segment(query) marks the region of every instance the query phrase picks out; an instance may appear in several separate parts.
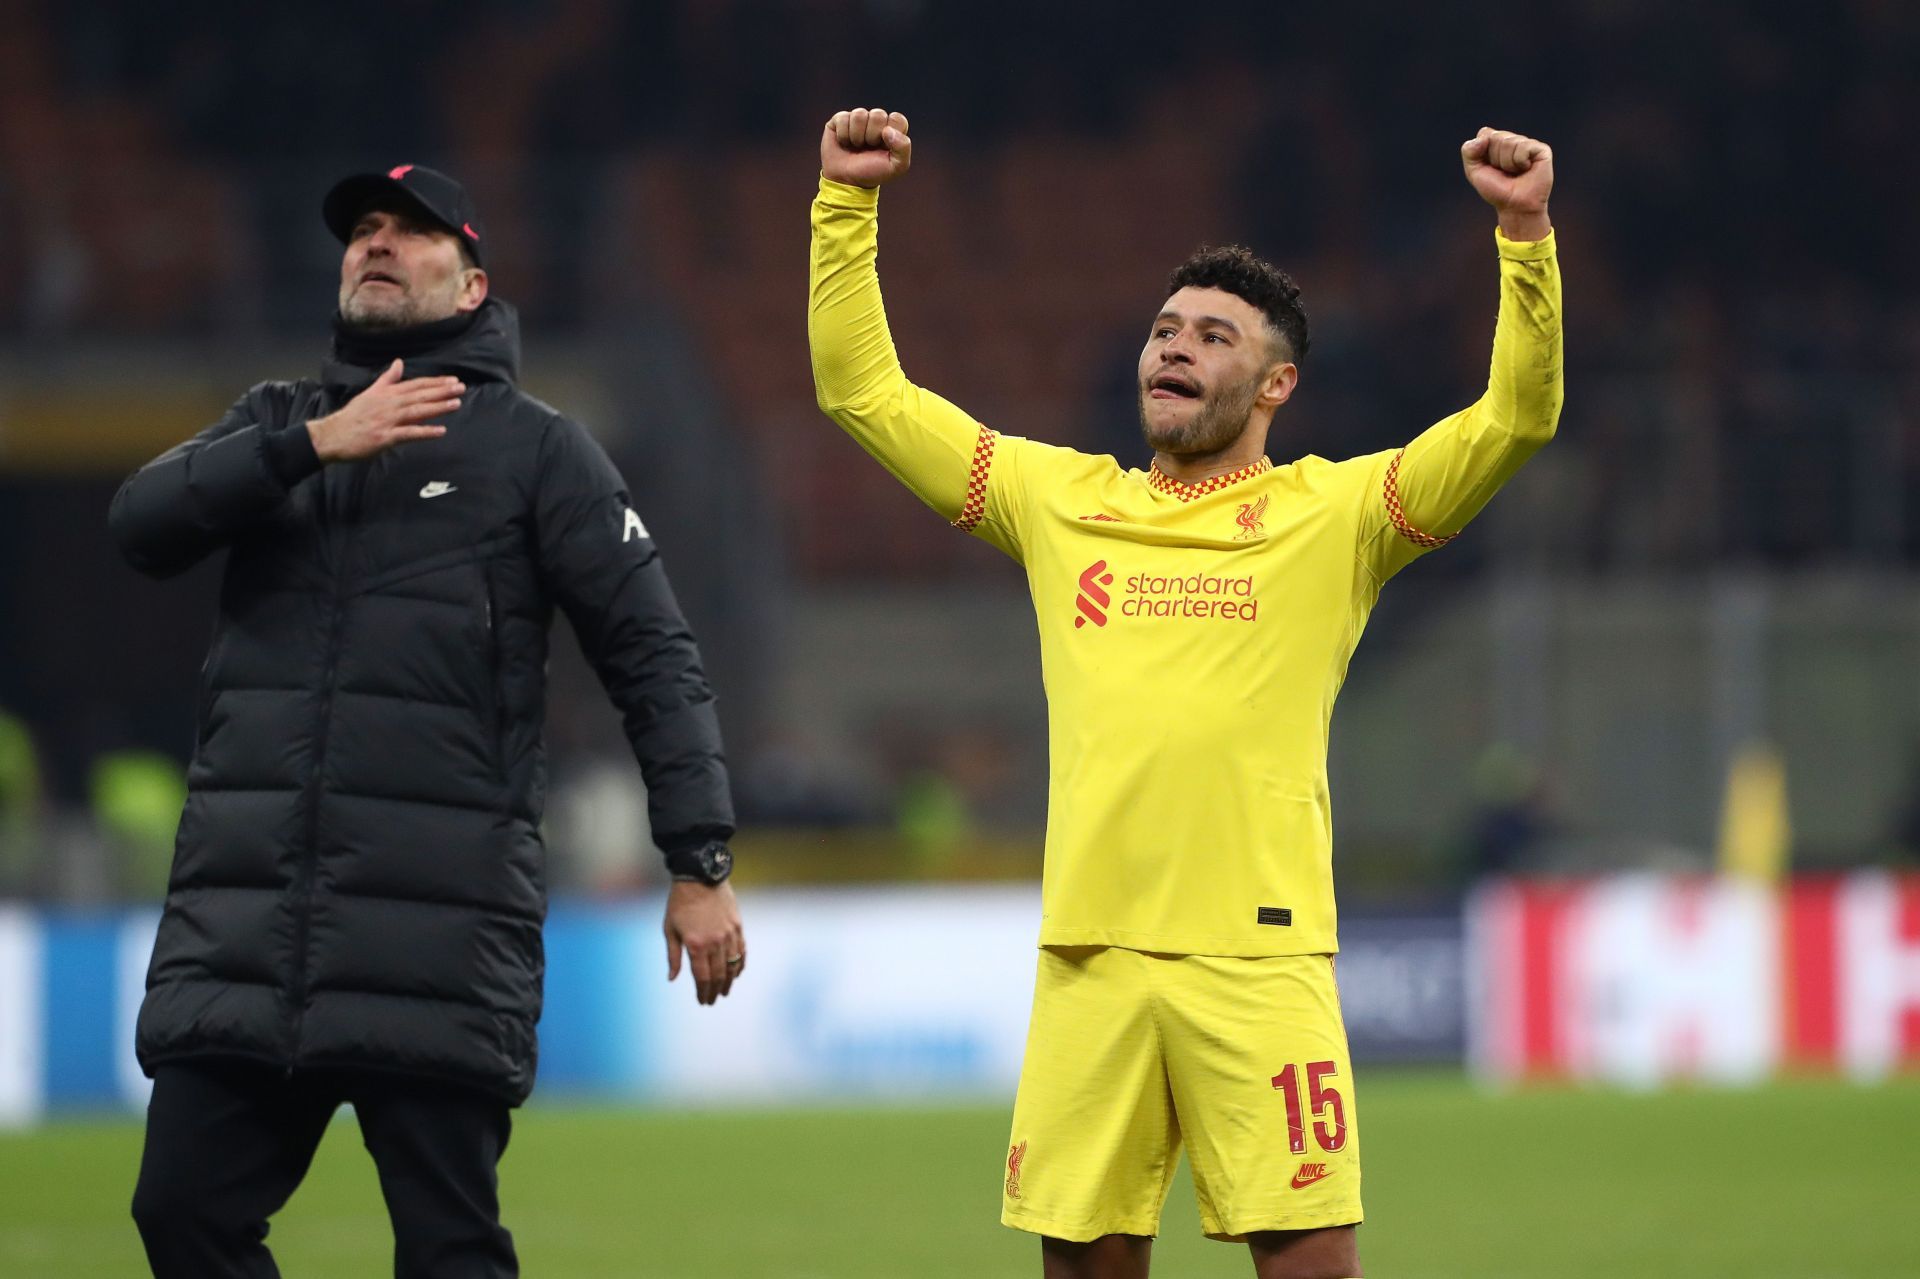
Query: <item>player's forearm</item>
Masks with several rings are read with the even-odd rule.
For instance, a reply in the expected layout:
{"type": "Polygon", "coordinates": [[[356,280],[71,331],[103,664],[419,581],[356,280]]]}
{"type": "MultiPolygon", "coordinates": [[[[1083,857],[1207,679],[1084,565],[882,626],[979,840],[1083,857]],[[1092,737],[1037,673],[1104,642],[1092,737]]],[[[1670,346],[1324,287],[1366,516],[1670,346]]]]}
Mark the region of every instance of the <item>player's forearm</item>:
{"type": "Polygon", "coordinates": [[[814,205],[808,329],[818,405],[868,452],[946,519],[954,520],[964,501],[970,466],[981,437],[980,424],[945,400],[909,382],[900,366],[887,325],[877,275],[877,192],[824,180],[814,205]]]}
{"type": "Polygon", "coordinates": [[[1555,432],[1562,403],[1561,290],[1554,237],[1547,212],[1552,183],[1552,149],[1536,139],[1488,127],[1462,145],[1461,156],[1468,182],[1497,213],[1500,301],[1487,389],[1472,405],[1427,429],[1402,449],[1382,456],[1364,499],[1370,513],[1363,523],[1362,559],[1380,583],[1420,552],[1449,542],[1555,432]]]}
{"type": "Polygon", "coordinates": [[[1517,241],[1503,231],[1498,241],[1501,279],[1500,303],[1487,391],[1477,408],[1487,427],[1537,447],[1554,435],[1563,402],[1562,363],[1561,282],[1551,230],[1537,240],[1517,241]]]}
{"type": "Polygon", "coordinates": [[[888,328],[877,272],[877,190],[853,187],[823,179],[814,205],[809,287],[808,336],[819,407],[838,419],[842,409],[872,406],[898,394],[905,380],[888,328]]]}
{"type": "Polygon", "coordinates": [[[1417,549],[1434,546],[1456,534],[1554,433],[1561,406],[1560,284],[1552,239],[1516,243],[1504,238],[1499,243],[1501,282],[1500,304],[1487,391],[1474,404],[1427,429],[1393,459],[1381,481],[1388,527],[1399,533],[1372,541],[1375,568],[1383,577],[1417,549]]]}

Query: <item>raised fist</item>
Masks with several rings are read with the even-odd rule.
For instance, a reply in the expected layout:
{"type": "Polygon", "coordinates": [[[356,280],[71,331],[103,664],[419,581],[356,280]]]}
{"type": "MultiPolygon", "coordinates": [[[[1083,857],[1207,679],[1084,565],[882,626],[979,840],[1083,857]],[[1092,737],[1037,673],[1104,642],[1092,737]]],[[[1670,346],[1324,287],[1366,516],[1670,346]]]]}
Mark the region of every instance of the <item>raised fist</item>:
{"type": "Polygon", "coordinates": [[[875,108],[836,112],[825,125],[821,142],[821,164],[824,177],[848,185],[876,188],[904,174],[910,169],[912,146],[905,115],[875,108]]]}
{"type": "Polygon", "coordinates": [[[1502,227],[1511,239],[1540,239],[1551,229],[1547,219],[1548,198],[1553,184],[1553,153],[1544,142],[1515,133],[1482,127],[1475,137],[1462,144],[1461,155],[1466,177],[1475,190],[1500,216],[1502,227]]]}

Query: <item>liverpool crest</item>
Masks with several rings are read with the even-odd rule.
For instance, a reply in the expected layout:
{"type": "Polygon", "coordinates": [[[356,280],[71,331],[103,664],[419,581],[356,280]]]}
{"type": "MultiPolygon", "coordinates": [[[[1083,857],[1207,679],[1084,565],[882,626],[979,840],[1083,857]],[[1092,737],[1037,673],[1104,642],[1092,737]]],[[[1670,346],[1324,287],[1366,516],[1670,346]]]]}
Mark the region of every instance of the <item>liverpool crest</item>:
{"type": "Polygon", "coordinates": [[[1270,495],[1263,495],[1255,501],[1240,504],[1235,520],[1241,531],[1236,535],[1235,540],[1240,541],[1252,540],[1264,534],[1262,520],[1269,503],[1270,495]]]}

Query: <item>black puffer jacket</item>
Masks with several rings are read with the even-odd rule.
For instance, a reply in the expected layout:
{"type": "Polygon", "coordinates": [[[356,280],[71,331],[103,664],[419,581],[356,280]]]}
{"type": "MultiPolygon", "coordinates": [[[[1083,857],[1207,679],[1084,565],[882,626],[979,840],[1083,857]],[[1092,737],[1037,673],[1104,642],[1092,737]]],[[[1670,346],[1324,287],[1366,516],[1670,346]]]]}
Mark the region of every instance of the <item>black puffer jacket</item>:
{"type": "Polygon", "coordinates": [[[461,1080],[522,1101],[533,1084],[542,976],[545,661],[553,605],[563,608],[619,710],[647,782],[655,839],[669,850],[732,834],[732,816],[711,693],[655,549],[608,457],[580,426],[517,389],[518,324],[510,307],[491,301],[475,314],[401,335],[408,376],[457,373],[469,387],[443,438],[403,445],[366,462],[320,467],[304,425],[365,389],[394,353],[343,334],[320,380],[255,386],[215,426],[136,472],[115,497],[109,521],[127,560],[161,578],[227,547],[219,620],[204,670],[196,746],[167,899],[136,1034],[143,1066],[189,1057],[246,1057],[285,1066],[388,1070],[461,1080]]]}

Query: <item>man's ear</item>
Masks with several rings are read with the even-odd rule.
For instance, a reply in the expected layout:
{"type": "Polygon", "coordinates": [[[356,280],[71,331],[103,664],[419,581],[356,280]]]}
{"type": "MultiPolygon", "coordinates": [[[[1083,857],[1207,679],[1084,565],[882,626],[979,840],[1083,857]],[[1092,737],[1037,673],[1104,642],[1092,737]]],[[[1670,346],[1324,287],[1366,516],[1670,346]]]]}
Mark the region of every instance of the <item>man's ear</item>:
{"type": "Polygon", "coordinates": [[[460,289],[456,299],[456,310],[463,313],[475,310],[485,302],[489,292],[489,279],[484,269],[476,268],[463,268],[460,289]]]}
{"type": "Polygon", "coordinates": [[[1298,382],[1298,367],[1289,361],[1284,361],[1269,369],[1262,383],[1260,391],[1256,398],[1256,405],[1270,409],[1276,409],[1290,398],[1298,382]]]}

